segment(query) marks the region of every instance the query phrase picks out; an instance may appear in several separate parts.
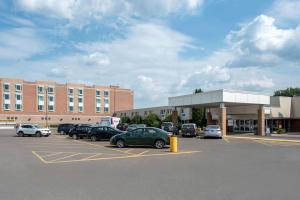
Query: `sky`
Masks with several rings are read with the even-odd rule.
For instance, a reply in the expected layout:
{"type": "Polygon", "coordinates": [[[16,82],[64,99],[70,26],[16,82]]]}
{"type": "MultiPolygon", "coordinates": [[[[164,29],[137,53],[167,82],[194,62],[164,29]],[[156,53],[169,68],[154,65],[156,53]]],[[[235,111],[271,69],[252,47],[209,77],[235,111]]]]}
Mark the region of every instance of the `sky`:
{"type": "Polygon", "coordinates": [[[168,97],[192,93],[197,87],[205,91],[221,89],[245,90],[272,94],[274,90],[300,86],[300,0],[112,0],[1,0],[0,5],[0,76],[4,77],[24,79],[29,81],[40,80],[53,80],[61,83],[72,82],[93,85],[116,85],[134,90],[134,107],[138,108],[167,105],[168,97]]]}

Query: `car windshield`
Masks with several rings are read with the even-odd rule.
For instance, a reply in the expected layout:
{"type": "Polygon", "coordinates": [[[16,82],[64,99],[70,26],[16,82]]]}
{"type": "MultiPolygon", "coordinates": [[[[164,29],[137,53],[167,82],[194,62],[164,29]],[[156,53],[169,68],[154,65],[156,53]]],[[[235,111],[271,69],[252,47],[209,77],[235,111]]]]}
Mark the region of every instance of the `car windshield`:
{"type": "Polygon", "coordinates": [[[194,128],[196,127],[192,124],[184,124],[183,123],[182,128],[194,128]]]}
{"type": "Polygon", "coordinates": [[[209,125],[208,124],[207,129],[219,129],[221,128],[217,125],[209,125]]]}
{"type": "Polygon", "coordinates": [[[38,129],[43,127],[39,126],[41,125],[33,125],[34,128],[38,128],[38,129]]]}

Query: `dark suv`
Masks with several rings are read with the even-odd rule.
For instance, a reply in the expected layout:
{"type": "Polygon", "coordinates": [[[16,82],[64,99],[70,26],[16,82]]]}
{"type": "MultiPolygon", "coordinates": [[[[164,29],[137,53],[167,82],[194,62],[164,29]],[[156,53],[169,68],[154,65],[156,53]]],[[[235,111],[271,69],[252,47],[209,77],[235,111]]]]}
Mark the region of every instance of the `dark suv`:
{"type": "Polygon", "coordinates": [[[110,127],[105,126],[101,126],[99,127],[93,127],[89,133],[88,137],[93,141],[102,140],[108,140],[113,136],[119,134],[124,133],[123,131],[110,127]]]}
{"type": "Polygon", "coordinates": [[[62,134],[68,134],[70,130],[74,127],[74,124],[59,124],[57,129],[57,133],[62,134]]]}
{"type": "Polygon", "coordinates": [[[86,137],[87,137],[90,131],[93,127],[92,125],[78,125],[76,126],[70,130],[69,135],[71,137],[76,140],[79,139],[86,137]]]}
{"type": "Polygon", "coordinates": [[[192,136],[193,137],[197,136],[197,128],[196,124],[192,123],[185,123],[187,124],[183,124],[181,129],[182,135],[182,137],[188,136],[192,136]]]}

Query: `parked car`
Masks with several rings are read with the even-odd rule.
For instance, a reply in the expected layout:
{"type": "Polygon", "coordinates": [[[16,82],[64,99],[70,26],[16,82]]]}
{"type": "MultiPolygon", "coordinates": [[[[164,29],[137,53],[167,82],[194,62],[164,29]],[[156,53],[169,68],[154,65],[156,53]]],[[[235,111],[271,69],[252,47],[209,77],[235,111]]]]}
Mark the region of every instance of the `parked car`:
{"type": "Polygon", "coordinates": [[[62,134],[68,134],[71,129],[76,125],[72,124],[59,124],[57,129],[57,133],[62,134]]]}
{"type": "Polygon", "coordinates": [[[79,139],[84,138],[82,137],[87,137],[89,132],[92,128],[94,126],[90,125],[78,125],[76,126],[70,130],[69,135],[71,137],[76,140],[79,139]]]}
{"type": "Polygon", "coordinates": [[[117,125],[117,129],[118,129],[122,131],[127,131],[128,127],[128,124],[126,123],[120,123],[117,125]]]}
{"type": "Polygon", "coordinates": [[[196,124],[192,123],[185,123],[187,124],[183,124],[181,129],[182,133],[182,137],[189,136],[193,136],[194,138],[197,134],[197,128],[196,124]]]}
{"type": "Polygon", "coordinates": [[[204,137],[213,137],[222,138],[222,133],[219,125],[209,125],[205,128],[204,133],[204,137]]]}
{"type": "Polygon", "coordinates": [[[51,133],[50,129],[46,128],[42,128],[42,127],[38,125],[22,124],[24,125],[19,125],[16,130],[17,135],[21,137],[28,135],[33,135],[37,137],[41,137],[43,136],[48,137],[51,133]]]}
{"type": "Polygon", "coordinates": [[[129,131],[139,128],[144,128],[147,126],[144,124],[130,124],[132,125],[128,125],[127,131],[129,131]]]}
{"type": "Polygon", "coordinates": [[[172,133],[176,135],[177,135],[179,131],[177,126],[172,123],[174,122],[162,122],[161,127],[162,130],[172,133]]]}
{"type": "Polygon", "coordinates": [[[131,131],[113,136],[110,140],[110,144],[112,145],[116,145],[117,147],[122,148],[126,146],[153,146],[156,148],[160,149],[164,147],[165,145],[169,145],[170,141],[169,136],[170,138],[171,134],[163,130],[156,128],[148,127],[146,128],[138,128],[131,131]]]}
{"type": "Polygon", "coordinates": [[[123,131],[110,127],[105,126],[101,126],[99,127],[93,127],[88,134],[88,136],[92,141],[103,140],[108,140],[113,136],[119,134],[124,133],[123,131]]]}

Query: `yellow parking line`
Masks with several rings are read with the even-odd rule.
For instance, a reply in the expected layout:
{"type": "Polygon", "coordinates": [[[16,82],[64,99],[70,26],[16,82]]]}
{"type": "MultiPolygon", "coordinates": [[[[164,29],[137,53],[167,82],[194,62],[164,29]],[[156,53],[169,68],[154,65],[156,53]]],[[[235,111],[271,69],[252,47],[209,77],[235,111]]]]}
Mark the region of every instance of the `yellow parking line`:
{"type": "Polygon", "coordinates": [[[34,151],[31,152],[41,161],[45,164],[47,164],[49,163],[45,160],[38,154],[34,151]]]}
{"type": "Polygon", "coordinates": [[[90,156],[84,159],[91,159],[98,156],[103,155],[103,153],[97,153],[97,154],[90,156]]]}
{"type": "Polygon", "coordinates": [[[254,141],[257,143],[262,144],[266,146],[274,146],[263,141],[254,141]]]}
{"type": "Polygon", "coordinates": [[[64,157],[58,158],[47,162],[50,162],[48,163],[54,162],[68,158],[78,155],[82,154],[81,153],[78,153],[70,155],[64,157]]]}
{"type": "Polygon", "coordinates": [[[227,143],[231,143],[230,142],[227,137],[227,136],[223,137],[223,138],[227,143]]]}
{"type": "Polygon", "coordinates": [[[58,155],[63,153],[65,152],[56,152],[58,153],[54,153],[47,155],[43,156],[43,158],[48,157],[55,156],[53,155],[58,155]]]}
{"type": "MultiPolygon", "coordinates": [[[[106,148],[104,146],[100,145],[87,142],[78,140],[74,140],[80,143],[88,144],[89,145],[99,147],[106,148]]],[[[107,148],[107,149],[115,151],[120,152],[127,154],[132,155],[131,153],[127,153],[127,152],[116,149],[111,148],[107,148]]]]}
{"type": "Polygon", "coordinates": [[[300,140],[295,140],[283,139],[279,139],[265,138],[261,137],[263,138],[253,137],[245,137],[241,136],[243,137],[235,136],[227,136],[227,138],[238,139],[253,140],[271,141],[275,142],[279,142],[294,143],[300,144],[300,140]]]}
{"type": "Polygon", "coordinates": [[[138,154],[138,155],[142,155],[150,151],[148,150],[146,151],[144,151],[138,154]]]}
{"type": "MultiPolygon", "coordinates": [[[[57,146],[55,148],[65,149],[66,148],[76,149],[75,148],[79,149],[77,148],[82,149],[94,149],[94,150],[98,148],[87,147],[81,146],[65,146],[57,147],[57,146]]],[[[36,145],[34,146],[26,146],[24,147],[33,148],[53,148],[53,147],[45,145],[44,146],[40,145],[36,145]]]]}
{"type": "Polygon", "coordinates": [[[49,163],[64,163],[81,162],[91,161],[102,160],[107,160],[118,159],[131,158],[148,157],[158,156],[175,155],[187,154],[198,153],[202,151],[184,151],[186,152],[170,153],[159,153],[155,154],[139,155],[139,154],[123,156],[110,157],[100,158],[86,159],[74,160],[58,161],[56,162],[52,161],[47,162],[49,163]]]}

